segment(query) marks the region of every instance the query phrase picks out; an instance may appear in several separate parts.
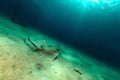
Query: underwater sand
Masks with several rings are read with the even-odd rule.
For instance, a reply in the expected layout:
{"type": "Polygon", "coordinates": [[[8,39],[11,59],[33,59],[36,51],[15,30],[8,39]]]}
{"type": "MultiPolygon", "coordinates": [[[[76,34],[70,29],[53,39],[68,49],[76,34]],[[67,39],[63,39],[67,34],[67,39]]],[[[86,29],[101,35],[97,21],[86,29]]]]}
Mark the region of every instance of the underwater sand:
{"type": "Polygon", "coordinates": [[[87,56],[82,53],[51,38],[43,34],[32,29],[25,28],[6,19],[0,18],[0,80],[120,80],[120,71],[113,68],[100,62],[99,62],[92,58],[87,56]],[[32,41],[38,46],[44,45],[44,48],[48,50],[48,52],[40,51],[37,52],[31,49],[35,49],[35,48],[30,42],[27,38],[28,34],[30,34],[29,36],[31,40],[32,41]],[[52,53],[53,47],[54,49],[58,49],[60,50],[53,54],[52,53]],[[26,42],[26,43],[24,42],[25,40],[26,42]],[[27,45],[28,43],[29,45],[29,46],[27,45]]]}

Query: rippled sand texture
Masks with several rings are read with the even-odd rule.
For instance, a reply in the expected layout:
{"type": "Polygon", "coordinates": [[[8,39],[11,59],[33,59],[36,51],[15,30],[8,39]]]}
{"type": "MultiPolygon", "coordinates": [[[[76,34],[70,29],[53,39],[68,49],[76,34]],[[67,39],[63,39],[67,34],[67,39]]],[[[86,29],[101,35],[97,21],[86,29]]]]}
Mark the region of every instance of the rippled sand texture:
{"type": "Polygon", "coordinates": [[[0,80],[120,80],[120,71],[118,70],[116,70],[89,57],[80,52],[65,45],[57,41],[56,41],[49,37],[31,29],[26,28],[12,22],[6,19],[0,18],[0,80]],[[35,51],[35,46],[28,40],[28,36],[33,43],[41,49],[35,51]]]}

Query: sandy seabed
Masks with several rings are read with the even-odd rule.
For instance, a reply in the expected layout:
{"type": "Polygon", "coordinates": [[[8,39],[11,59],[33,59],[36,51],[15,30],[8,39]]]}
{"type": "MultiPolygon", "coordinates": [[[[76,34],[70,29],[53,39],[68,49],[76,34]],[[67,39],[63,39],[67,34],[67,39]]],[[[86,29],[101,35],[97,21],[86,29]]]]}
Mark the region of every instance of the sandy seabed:
{"type": "Polygon", "coordinates": [[[84,55],[85,54],[76,50],[45,35],[32,29],[30,29],[23,27],[8,20],[9,19],[0,18],[0,80],[120,80],[120,71],[113,68],[98,61],[88,56],[84,55]],[[35,51],[36,47],[30,42],[30,40],[37,46],[41,48],[41,46],[44,47],[44,50],[35,51]],[[28,35],[30,39],[29,41],[28,39],[28,35]]]}

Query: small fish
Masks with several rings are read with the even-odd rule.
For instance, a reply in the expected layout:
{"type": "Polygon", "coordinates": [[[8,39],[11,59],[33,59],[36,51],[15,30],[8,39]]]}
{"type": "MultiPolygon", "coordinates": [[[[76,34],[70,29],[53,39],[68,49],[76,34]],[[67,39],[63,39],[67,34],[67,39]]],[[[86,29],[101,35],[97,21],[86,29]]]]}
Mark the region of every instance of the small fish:
{"type": "Polygon", "coordinates": [[[75,69],[74,70],[74,71],[80,74],[81,76],[82,74],[79,70],[75,69]]]}
{"type": "Polygon", "coordinates": [[[59,56],[56,56],[53,61],[55,61],[58,57],[59,56]]]}

